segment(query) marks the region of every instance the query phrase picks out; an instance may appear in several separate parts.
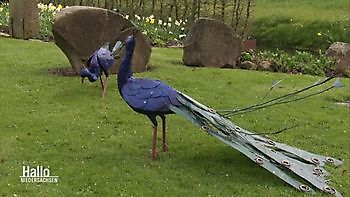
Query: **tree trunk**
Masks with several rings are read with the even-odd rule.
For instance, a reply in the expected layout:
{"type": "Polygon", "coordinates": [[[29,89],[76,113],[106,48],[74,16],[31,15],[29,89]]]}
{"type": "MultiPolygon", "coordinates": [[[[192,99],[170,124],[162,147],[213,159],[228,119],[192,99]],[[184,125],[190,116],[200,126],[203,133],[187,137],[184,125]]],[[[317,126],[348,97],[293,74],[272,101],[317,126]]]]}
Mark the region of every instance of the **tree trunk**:
{"type": "Polygon", "coordinates": [[[182,19],[184,22],[186,18],[187,20],[187,15],[189,4],[188,6],[188,1],[186,0],[184,0],[184,6],[185,6],[182,17],[182,19]]]}
{"type": "Polygon", "coordinates": [[[151,9],[151,14],[154,14],[155,10],[155,4],[156,4],[155,0],[152,0],[151,9]]]}
{"type": "Polygon", "coordinates": [[[197,8],[198,3],[197,0],[192,0],[192,4],[191,13],[189,20],[189,25],[193,25],[191,24],[194,22],[197,12],[196,14],[197,8]]]}
{"type": "Polygon", "coordinates": [[[164,4],[163,0],[160,0],[160,18],[164,19],[162,18],[164,18],[163,13],[163,5],[164,7],[163,2],[164,4]]]}
{"type": "Polygon", "coordinates": [[[175,13],[175,17],[177,21],[179,18],[178,7],[177,0],[174,0],[175,13]]]}
{"type": "Polygon", "coordinates": [[[214,0],[213,5],[213,18],[215,18],[216,14],[216,10],[217,0],[214,0]]]}
{"type": "Polygon", "coordinates": [[[233,7],[231,21],[231,27],[234,28],[235,21],[236,11],[237,4],[237,0],[233,0],[233,7]]]}
{"type": "Polygon", "coordinates": [[[201,17],[200,16],[201,4],[201,0],[197,0],[197,18],[201,17]]]}
{"type": "Polygon", "coordinates": [[[242,36],[240,37],[245,39],[246,38],[248,33],[247,32],[248,25],[249,21],[250,15],[252,4],[252,0],[248,0],[246,9],[244,25],[242,29],[241,35],[242,36]]]}
{"type": "Polygon", "coordinates": [[[240,19],[240,17],[239,13],[241,1],[239,0],[237,0],[236,4],[237,3],[235,11],[235,21],[234,30],[237,31],[238,31],[238,27],[240,19]]]}
{"type": "Polygon", "coordinates": [[[221,0],[221,5],[222,3],[221,8],[221,19],[224,23],[225,19],[225,12],[226,0],[221,0]]]}
{"type": "Polygon", "coordinates": [[[172,3],[171,2],[168,16],[171,17],[172,17],[173,7],[174,9],[174,4],[172,3]]]}
{"type": "Polygon", "coordinates": [[[134,1],[136,0],[131,0],[131,4],[130,8],[128,12],[129,12],[129,19],[132,20],[134,19],[134,1]]]}

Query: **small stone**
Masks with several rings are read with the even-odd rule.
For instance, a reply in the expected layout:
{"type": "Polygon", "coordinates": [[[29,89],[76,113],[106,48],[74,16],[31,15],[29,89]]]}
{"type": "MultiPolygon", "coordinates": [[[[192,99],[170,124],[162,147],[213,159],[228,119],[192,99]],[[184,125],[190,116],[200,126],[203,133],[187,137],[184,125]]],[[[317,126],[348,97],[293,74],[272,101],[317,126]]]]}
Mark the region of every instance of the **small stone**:
{"type": "Polygon", "coordinates": [[[331,57],[335,58],[336,61],[338,65],[336,71],[339,76],[345,76],[348,71],[349,71],[350,67],[350,45],[349,43],[339,42],[334,42],[326,51],[326,55],[331,57]]]}
{"type": "Polygon", "coordinates": [[[263,61],[259,62],[257,66],[257,70],[268,71],[272,70],[271,69],[271,67],[272,63],[269,61],[263,61]]]}
{"type": "Polygon", "coordinates": [[[250,61],[245,61],[241,63],[237,66],[242,69],[255,70],[257,69],[257,65],[254,63],[250,61]]]}

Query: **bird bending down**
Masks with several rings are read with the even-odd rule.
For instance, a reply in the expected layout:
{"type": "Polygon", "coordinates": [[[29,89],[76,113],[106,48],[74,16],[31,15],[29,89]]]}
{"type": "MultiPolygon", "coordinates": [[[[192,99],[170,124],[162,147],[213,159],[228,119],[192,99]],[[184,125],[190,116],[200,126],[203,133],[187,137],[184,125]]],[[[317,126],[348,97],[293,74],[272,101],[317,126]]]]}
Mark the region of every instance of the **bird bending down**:
{"type": "Polygon", "coordinates": [[[81,69],[80,74],[82,78],[81,82],[83,83],[84,82],[84,78],[87,77],[88,78],[90,82],[95,82],[99,77],[101,82],[102,90],[102,97],[104,97],[106,92],[107,82],[108,76],[109,78],[109,73],[108,71],[114,63],[115,62],[115,58],[118,54],[119,50],[121,47],[121,42],[116,42],[115,46],[113,48],[111,52],[109,49],[109,43],[106,43],[92,54],[89,58],[85,66],[81,69]],[[102,73],[104,73],[106,78],[102,81],[102,73]]]}
{"type": "Polygon", "coordinates": [[[131,63],[135,46],[135,40],[134,36],[129,36],[125,43],[126,51],[122,62],[120,66],[117,81],[119,92],[122,97],[131,108],[137,112],[144,114],[150,119],[153,125],[152,155],[152,159],[156,159],[157,154],[156,150],[157,132],[157,122],[156,117],[160,116],[162,120],[163,132],[163,150],[167,151],[166,136],[166,115],[175,113],[183,117],[201,128],[206,132],[222,141],[243,154],[262,167],[266,169],[300,191],[310,193],[314,193],[313,186],[327,193],[337,196],[343,196],[337,190],[328,185],[326,178],[329,173],[322,167],[329,162],[337,165],[343,164],[340,160],[333,158],[315,154],[284,144],[276,142],[241,128],[214,110],[196,101],[188,96],[157,80],[144,79],[132,77],[131,63]],[[306,181],[311,184],[313,187],[307,185],[306,181]]]}

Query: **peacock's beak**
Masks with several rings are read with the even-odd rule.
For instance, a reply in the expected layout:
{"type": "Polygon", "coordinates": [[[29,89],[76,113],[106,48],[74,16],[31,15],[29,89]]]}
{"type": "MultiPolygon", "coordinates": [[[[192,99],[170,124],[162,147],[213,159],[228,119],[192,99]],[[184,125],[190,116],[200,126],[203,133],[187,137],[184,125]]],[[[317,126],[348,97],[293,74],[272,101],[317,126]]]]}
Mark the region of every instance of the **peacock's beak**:
{"type": "Polygon", "coordinates": [[[112,50],[112,54],[114,58],[117,58],[119,54],[121,51],[121,50],[124,46],[123,42],[121,41],[117,41],[112,50]]]}

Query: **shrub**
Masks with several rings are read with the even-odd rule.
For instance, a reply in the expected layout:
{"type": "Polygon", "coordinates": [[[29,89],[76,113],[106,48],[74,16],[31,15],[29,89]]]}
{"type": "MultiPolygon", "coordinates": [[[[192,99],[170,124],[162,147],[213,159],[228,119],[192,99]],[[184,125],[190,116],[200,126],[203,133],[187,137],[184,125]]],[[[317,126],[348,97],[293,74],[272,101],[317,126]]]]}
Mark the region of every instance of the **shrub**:
{"type": "MultiPolygon", "coordinates": [[[[164,46],[170,42],[179,42],[185,38],[186,36],[185,31],[186,21],[179,20],[179,21],[175,20],[170,17],[165,21],[161,20],[162,19],[157,19],[152,15],[148,17],[141,16],[135,15],[134,20],[135,25],[137,25],[144,35],[149,38],[152,42],[153,47],[154,46],[160,46],[160,47],[164,46]]],[[[128,16],[125,17],[128,18],[128,16]]]]}
{"type": "Polygon", "coordinates": [[[271,62],[271,70],[275,72],[298,73],[304,74],[317,75],[321,76],[330,75],[334,73],[336,68],[336,64],[334,59],[326,56],[320,51],[318,55],[313,54],[309,52],[303,51],[297,51],[293,54],[288,53],[282,50],[276,49],[278,50],[271,51],[267,50],[263,50],[255,52],[244,52],[241,57],[241,61],[252,61],[258,64],[262,61],[267,61],[271,62]]]}
{"type": "Polygon", "coordinates": [[[40,3],[38,4],[39,12],[40,30],[39,34],[40,36],[39,37],[45,40],[52,40],[53,37],[52,30],[53,19],[56,13],[60,11],[62,9],[62,5],[60,3],[57,7],[51,3],[50,3],[47,5],[40,3]]]}
{"type": "Polygon", "coordinates": [[[8,27],[9,25],[9,3],[0,3],[0,27],[8,27]]]}

